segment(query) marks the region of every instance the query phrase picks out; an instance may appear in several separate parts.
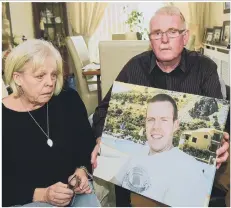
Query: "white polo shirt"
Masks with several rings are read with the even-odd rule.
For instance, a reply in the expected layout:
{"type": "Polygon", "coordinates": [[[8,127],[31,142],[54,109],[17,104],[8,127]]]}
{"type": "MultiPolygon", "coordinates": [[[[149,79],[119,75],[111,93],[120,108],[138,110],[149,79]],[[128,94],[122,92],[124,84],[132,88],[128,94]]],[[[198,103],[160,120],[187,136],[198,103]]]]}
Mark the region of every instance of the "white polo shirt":
{"type": "Polygon", "coordinates": [[[213,179],[215,172],[215,167],[198,161],[193,157],[183,152],[177,148],[172,148],[171,150],[149,156],[140,156],[129,158],[123,167],[111,181],[125,188],[163,203],[172,206],[208,206],[213,179]]]}

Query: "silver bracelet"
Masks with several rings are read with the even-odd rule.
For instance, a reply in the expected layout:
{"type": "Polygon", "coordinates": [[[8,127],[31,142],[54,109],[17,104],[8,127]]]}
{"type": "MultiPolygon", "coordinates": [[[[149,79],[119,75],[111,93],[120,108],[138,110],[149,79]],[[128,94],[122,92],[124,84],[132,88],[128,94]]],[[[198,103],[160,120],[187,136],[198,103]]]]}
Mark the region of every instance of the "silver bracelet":
{"type": "Polygon", "coordinates": [[[93,179],[93,175],[89,173],[89,172],[85,166],[81,166],[78,168],[76,169],[81,169],[85,171],[85,172],[91,180],[93,179]]]}

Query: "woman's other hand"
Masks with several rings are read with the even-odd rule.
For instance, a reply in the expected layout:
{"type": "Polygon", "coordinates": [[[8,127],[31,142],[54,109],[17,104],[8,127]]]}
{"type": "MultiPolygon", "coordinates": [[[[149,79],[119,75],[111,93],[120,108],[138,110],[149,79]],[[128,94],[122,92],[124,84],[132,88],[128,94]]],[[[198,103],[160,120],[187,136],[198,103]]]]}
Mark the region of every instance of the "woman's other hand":
{"type": "Polygon", "coordinates": [[[36,188],[34,194],[33,199],[34,203],[36,201],[48,203],[55,206],[67,206],[70,202],[74,194],[74,192],[70,189],[67,188],[67,184],[66,184],[59,182],[57,183],[52,185],[46,188],[36,188]]]}
{"type": "Polygon", "coordinates": [[[67,184],[66,184],[59,182],[47,188],[46,192],[45,197],[46,202],[55,206],[67,206],[70,202],[74,194],[73,191],[67,188],[67,184]]]}
{"type": "Polygon", "coordinates": [[[69,183],[73,186],[74,186],[74,189],[73,190],[75,193],[82,194],[86,193],[87,194],[91,193],[91,189],[89,184],[88,177],[84,169],[78,168],[77,168],[75,173],[68,178],[69,183]],[[76,177],[73,176],[76,175],[76,177]]]}

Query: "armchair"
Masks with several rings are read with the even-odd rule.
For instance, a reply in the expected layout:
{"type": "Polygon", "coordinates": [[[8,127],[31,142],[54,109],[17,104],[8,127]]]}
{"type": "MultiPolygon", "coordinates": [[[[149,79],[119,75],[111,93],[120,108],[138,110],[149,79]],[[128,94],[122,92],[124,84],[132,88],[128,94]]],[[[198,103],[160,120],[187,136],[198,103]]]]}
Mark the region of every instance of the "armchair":
{"type": "Polygon", "coordinates": [[[112,41],[101,41],[99,44],[100,59],[101,69],[101,77],[102,95],[102,99],[105,96],[116,78],[123,67],[130,59],[138,54],[143,52],[149,50],[149,41],[147,40],[114,40],[112,41]]]}
{"type": "Polygon", "coordinates": [[[66,37],[65,41],[67,49],[72,61],[74,74],[75,75],[76,83],[76,87],[79,94],[85,105],[87,110],[88,116],[93,113],[95,109],[98,104],[98,100],[97,91],[90,91],[88,86],[89,82],[87,80],[85,75],[84,77],[82,73],[83,71],[83,67],[90,63],[87,46],[86,45],[82,36],[74,36],[70,37],[66,37]]]}

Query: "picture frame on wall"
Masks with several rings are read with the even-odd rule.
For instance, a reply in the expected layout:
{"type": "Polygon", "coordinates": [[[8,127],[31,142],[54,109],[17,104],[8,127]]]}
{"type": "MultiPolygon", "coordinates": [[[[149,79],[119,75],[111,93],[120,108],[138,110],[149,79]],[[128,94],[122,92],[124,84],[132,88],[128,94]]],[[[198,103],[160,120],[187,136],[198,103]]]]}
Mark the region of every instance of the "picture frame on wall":
{"type": "Polygon", "coordinates": [[[224,13],[230,13],[230,2],[223,2],[224,7],[223,12],[224,13]]]}
{"type": "Polygon", "coordinates": [[[213,36],[212,43],[215,44],[220,44],[222,33],[222,28],[224,27],[220,26],[215,26],[213,29],[213,36]]]}
{"type": "Polygon", "coordinates": [[[230,43],[230,21],[224,21],[223,24],[222,34],[221,41],[221,45],[226,46],[228,46],[230,43]]]}
{"type": "Polygon", "coordinates": [[[212,44],[213,38],[213,30],[215,29],[211,28],[205,28],[204,37],[203,38],[203,42],[207,44],[212,44]]]}

